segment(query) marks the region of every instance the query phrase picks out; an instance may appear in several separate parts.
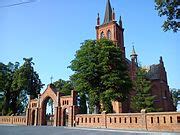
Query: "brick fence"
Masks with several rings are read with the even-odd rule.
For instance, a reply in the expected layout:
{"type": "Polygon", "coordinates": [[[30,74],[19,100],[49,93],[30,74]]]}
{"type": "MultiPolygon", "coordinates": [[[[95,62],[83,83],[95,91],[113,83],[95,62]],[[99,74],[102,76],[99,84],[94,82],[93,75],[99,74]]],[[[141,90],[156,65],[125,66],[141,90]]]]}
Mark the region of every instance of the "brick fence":
{"type": "Polygon", "coordinates": [[[21,125],[27,125],[26,120],[26,116],[0,116],[0,124],[8,124],[21,125]]]}
{"type": "MultiPolygon", "coordinates": [[[[163,112],[151,113],[147,113],[141,112],[143,113],[118,113],[108,114],[104,113],[100,114],[79,114],[75,115],[76,127],[85,127],[102,128],[121,129],[131,130],[135,130],[154,131],[163,131],[180,132],[180,112],[163,112]]],[[[26,116],[0,116],[0,124],[8,124],[23,125],[27,125],[26,116]]]]}
{"type": "Polygon", "coordinates": [[[178,112],[160,112],[156,113],[129,113],[109,114],[87,114],[79,115],[81,114],[76,115],[76,126],[79,127],[86,127],[105,128],[120,129],[135,130],[154,131],[171,131],[180,132],[180,113],[178,112]]]}

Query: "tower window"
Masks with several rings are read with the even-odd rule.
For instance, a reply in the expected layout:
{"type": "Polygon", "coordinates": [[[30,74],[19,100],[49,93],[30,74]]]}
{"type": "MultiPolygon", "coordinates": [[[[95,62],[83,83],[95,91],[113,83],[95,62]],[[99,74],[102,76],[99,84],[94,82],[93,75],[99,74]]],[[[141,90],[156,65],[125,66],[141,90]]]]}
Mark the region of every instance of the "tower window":
{"type": "Polygon", "coordinates": [[[110,41],[111,37],[111,31],[109,29],[107,32],[107,37],[110,41]]]}
{"type": "Polygon", "coordinates": [[[100,39],[101,37],[101,39],[105,37],[104,32],[101,32],[100,39]]]}

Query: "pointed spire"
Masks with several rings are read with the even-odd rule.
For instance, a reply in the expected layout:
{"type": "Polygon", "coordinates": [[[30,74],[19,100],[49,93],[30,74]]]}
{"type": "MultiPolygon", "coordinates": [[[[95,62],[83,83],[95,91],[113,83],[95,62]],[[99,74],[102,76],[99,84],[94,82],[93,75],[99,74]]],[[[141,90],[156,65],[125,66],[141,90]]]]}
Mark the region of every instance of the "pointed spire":
{"type": "Polygon", "coordinates": [[[112,21],[112,10],[110,2],[110,0],[107,0],[106,8],[104,20],[104,24],[106,24],[112,21]]]}
{"type": "Polygon", "coordinates": [[[135,51],[134,44],[133,47],[132,54],[130,55],[137,55],[135,51]]]}
{"type": "Polygon", "coordinates": [[[114,22],[115,20],[115,14],[114,9],[113,7],[113,11],[112,18],[114,22]]]}
{"type": "Polygon", "coordinates": [[[119,22],[119,26],[122,27],[122,19],[120,15],[119,22]]]}
{"type": "Polygon", "coordinates": [[[163,59],[161,55],[160,57],[160,61],[159,59],[160,64],[164,65],[163,59]]]}
{"type": "Polygon", "coordinates": [[[138,56],[135,51],[134,45],[133,44],[133,49],[131,55],[130,54],[131,59],[135,59],[135,62],[137,62],[137,56],[138,56]]]}
{"type": "Polygon", "coordinates": [[[97,26],[101,25],[100,24],[100,19],[99,14],[98,12],[97,22],[97,26]]]}

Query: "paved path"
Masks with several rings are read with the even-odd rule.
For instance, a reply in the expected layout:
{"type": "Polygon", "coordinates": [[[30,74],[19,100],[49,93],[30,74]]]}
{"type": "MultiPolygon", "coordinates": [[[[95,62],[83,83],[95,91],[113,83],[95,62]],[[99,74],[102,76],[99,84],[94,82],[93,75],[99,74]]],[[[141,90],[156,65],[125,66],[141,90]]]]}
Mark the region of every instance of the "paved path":
{"type": "Polygon", "coordinates": [[[37,127],[29,126],[4,126],[0,125],[0,135],[180,135],[177,133],[167,133],[153,132],[129,131],[116,130],[104,129],[97,129],[81,128],[77,128],[59,127],[41,126],[42,127],[35,126],[37,127]]]}

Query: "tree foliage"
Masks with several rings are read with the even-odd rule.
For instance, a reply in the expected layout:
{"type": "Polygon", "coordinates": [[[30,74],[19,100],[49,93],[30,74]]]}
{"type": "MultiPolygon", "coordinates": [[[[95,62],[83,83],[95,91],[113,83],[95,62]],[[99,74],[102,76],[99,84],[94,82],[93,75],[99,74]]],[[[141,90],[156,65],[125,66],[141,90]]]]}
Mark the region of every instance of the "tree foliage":
{"type": "Polygon", "coordinates": [[[157,10],[160,17],[162,16],[166,16],[167,18],[164,22],[164,24],[162,26],[164,31],[173,30],[175,32],[179,31],[180,25],[180,1],[178,0],[155,0],[155,4],[156,10],[157,10]]]}
{"type": "Polygon", "coordinates": [[[71,63],[70,68],[75,72],[71,77],[71,79],[74,85],[76,90],[81,94],[79,95],[87,95],[87,96],[89,103],[90,108],[90,112],[93,112],[95,107],[97,108],[97,112],[100,112],[100,109],[105,110],[108,112],[112,112],[112,108],[111,103],[113,101],[123,101],[127,98],[129,91],[131,87],[131,81],[128,75],[127,68],[125,61],[123,60],[120,48],[116,47],[113,43],[114,42],[104,39],[102,39],[97,41],[91,40],[86,40],[82,45],[80,49],[76,53],[75,58],[71,63]]]}
{"type": "Polygon", "coordinates": [[[150,93],[151,83],[146,77],[147,73],[145,69],[141,68],[139,68],[137,72],[136,78],[134,82],[134,86],[135,94],[132,98],[131,101],[131,108],[132,108],[134,112],[140,112],[142,108],[147,110],[147,112],[151,112],[156,111],[156,110],[154,106],[154,102],[155,96],[152,96],[150,93]]]}
{"type": "Polygon", "coordinates": [[[66,95],[70,95],[71,94],[71,90],[73,90],[73,86],[72,82],[68,80],[69,81],[67,81],[60,79],[59,80],[53,83],[53,84],[57,90],[66,95]]]}
{"type": "Polygon", "coordinates": [[[37,97],[37,94],[39,94],[42,87],[43,86],[39,78],[38,74],[34,70],[32,62],[32,58],[28,59],[24,59],[24,64],[20,67],[18,62],[14,63],[16,64],[11,63],[11,62],[6,65],[2,63],[0,63],[0,90],[1,94],[0,105],[1,114],[4,115],[8,115],[12,114],[21,113],[25,111],[25,109],[27,102],[27,94],[30,95],[32,96],[30,97],[37,97]]]}
{"type": "Polygon", "coordinates": [[[40,91],[43,86],[43,85],[40,79],[39,80],[39,76],[37,72],[33,70],[35,69],[33,67],[34,63],[31,61],[34,59],[30,58],[24,58],[24,63],[15,74],[15,82],[13,84],[13,88],[16,89],[21,89],[26,90],[27,94],[31,96],[31,98],[37,98],[39,93],[40,93],[40,91]]]}
{"type": "MultiPolygon", "coordinates": [[[[12,85],[14,81],[14,76],[17,71],[19,67],[19,63],[17,62],[14,64],[10,62],[6,65],[2,63],[0,63],[0,92],[3,93],[1,97],[1,113],[2,115],[6,115],[14,112],[14,109],[12,108],[16,108],[19,105],[20,107],[21,103],[17,101],[15,105],[14,101],[17,100],[17,96],[19,93],[19,91],[16,91],[12,89],[12,85]]],[[[20,112],[18,111],[20,110],[16,109],[16,112],[20,112]]]]}
{"type": "Polygon", "coordinates": [[[178,105],[179,103],[180,105],[180,89],[176,89],[174,88],[170,90],[172,91],[171,92],[173,100],[174,106],[177,107],[178,105]]]}

